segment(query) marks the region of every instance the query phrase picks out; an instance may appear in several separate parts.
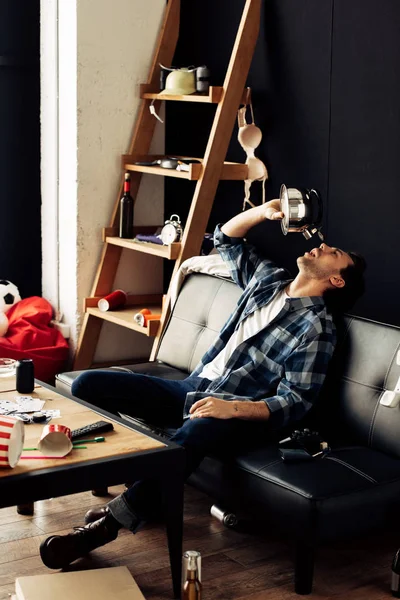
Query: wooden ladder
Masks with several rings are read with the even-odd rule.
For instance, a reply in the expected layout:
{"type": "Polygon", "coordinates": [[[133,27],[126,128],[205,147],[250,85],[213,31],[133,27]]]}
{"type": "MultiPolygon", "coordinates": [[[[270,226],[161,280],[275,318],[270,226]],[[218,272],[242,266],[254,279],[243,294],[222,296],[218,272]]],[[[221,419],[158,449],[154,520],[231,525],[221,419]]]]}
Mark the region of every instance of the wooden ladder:
{"type": "MultiPolygon", "coordinates": [[[[197,181],[191,205],[181,241],[167,246],[133,241],[118,237],[119,202],[123,192],[121,183],[110,224],[103,232],[104,248],[90,297],[85,299],[84,306],[85,313],[74,364],[76,370],[86,369],[91,366],[104,320],[155,337],[150,359],[155,359],[163,329],[169,314],[169,292],[161,307],[162,295],[137,295],[128,297],[127,307],[117,311],[101,312],[97,307],[98,300],[112,291],[112,287],[123,248],[147,253],[171,260],[175,260],[174,275],[184,260],[199,253],[206,229],[219,180],[246,180],[248,171],[245,164],[224,162],[239,106],[248,103],[249,97],[245,85],[258,35],[262,0],[245,0],[244,8],[224,82],[222,87],[210,87],[208,95],[197,94],[174,96],[159,93],[159,63],[166,65],[172,64],[179,33],[180,0],[169,0],[149,75],[148,83],[141,86],[142,101],[128,153],[122,157],[122,169],[131,172],[131,195],[136,198],[143,173],[176,177],[197,181]],[[196,102],[218,104],[204,157],[199,164],[192,163],[188,172],[136,165],[137,161],[151,161],[156,157],[148,155],[157,119],[148,111],[152,101],[158,113],[161,100],[196,102]],[[139,326],[133,319],[133,314],[145,307],[162,314],[160,321],[150,321],[146,327],[139,326]]],[[[154,232],[155,226],[136,228],[141,232],[154,232]]]]}

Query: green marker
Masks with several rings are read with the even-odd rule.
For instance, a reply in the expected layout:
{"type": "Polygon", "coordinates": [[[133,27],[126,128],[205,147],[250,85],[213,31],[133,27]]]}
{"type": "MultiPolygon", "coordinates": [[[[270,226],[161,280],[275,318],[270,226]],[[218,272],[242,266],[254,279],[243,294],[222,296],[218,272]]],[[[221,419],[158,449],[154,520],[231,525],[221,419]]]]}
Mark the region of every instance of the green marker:
{"type": "Polygon", "coordinates": [[[99,442],[103,442],[105,441],[105,437],[94,437],[96,438],[89,439],[85,439],[73,441],[73,445],[78,444],[84,443],[99,442]]]}

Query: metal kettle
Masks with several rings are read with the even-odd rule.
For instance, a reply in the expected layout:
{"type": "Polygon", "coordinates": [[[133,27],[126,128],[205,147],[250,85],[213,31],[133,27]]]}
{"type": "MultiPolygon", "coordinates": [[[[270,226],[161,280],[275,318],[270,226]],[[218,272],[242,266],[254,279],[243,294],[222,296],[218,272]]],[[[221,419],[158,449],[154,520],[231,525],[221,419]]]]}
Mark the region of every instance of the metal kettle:
{"type": "Polygon", "coordinates": [[[314,189],[308,189],[288,188],[282,183],[280,190],[280,209],[283,213],[284,217],[281,222],[282,231],[284,235],[291,232],[301,232],[308,241],[316,232],[322,241],[325,238],[321,232],[323,210],[321,197],[318,191],[314,189]]]}

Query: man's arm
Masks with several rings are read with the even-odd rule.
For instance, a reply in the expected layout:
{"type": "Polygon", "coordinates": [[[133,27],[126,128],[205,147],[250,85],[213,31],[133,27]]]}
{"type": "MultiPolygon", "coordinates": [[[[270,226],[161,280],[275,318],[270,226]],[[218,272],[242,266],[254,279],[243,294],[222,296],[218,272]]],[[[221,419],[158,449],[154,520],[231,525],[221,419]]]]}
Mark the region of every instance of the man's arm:
{"type": "Polygon", "coordinates": [[[280,428],[291,422],[300,420],[310,409],[317,398],[321,389],[334,348],[332,336],[328,333],[321,333],[314,338],[303,342],[288,358],[285,363],[285,373],[279,384],[275,395],[260,401],[242,400],[233,398],[228,400],[212,397],[202,398],[193,404],[190,410],[190,418],[205,417],[210,417],[222,419],[238,418],[246,420],[271,420],[275,428],[280,428]]]}
{"type": "Polygon", "coordinates": [[[284,216],[280,209],[280,200],[272,200],[272,201],[250,209],[235,216],[222,226],[221,230],[226,236],[233,237],[243,238],[251,228],[266,220],[281,220],[284,216]]]}
{"type": "Polygon", "coordinates": [[[244,420],[267,420],[271,414],[269,409],[264,401],[251,401],[223,400],[210,396],[199,400],[193,404],[190,410],[190,418],[210,417],[214,418],[225,419],[238,418],[244,420]]]}
{"type": "Polygon", "coordinates": [[[270,261],[260,257],[254,246],[245,242],[243,237],[251,228],[267,219],[272,220],[280,220],[283,214],[279,211],[280,205],[279,200],[274,200],[263,205],[251,209],[236,216],[226,223],[221,228],[217,227],[214,236],[214,243],[217,250],[229,269],[232,279],[244,290],[255,273],[259,268],[264,268],[263,279],[273,270],[276,270],[276,265],[270,261]]]}

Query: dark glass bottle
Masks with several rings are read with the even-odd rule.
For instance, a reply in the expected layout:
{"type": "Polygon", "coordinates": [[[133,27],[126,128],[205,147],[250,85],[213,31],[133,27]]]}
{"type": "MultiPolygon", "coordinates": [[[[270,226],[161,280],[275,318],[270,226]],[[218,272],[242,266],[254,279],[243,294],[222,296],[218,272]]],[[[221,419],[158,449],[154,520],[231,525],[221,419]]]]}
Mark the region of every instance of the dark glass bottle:
{"type": "Polygon", "coordinates": [[[200,579],[201,559],[200,553],[196,551],[188,551],[184,553],[184,567],[186,572],[183,590],[182,600],[201,600],[202,591],[202,587],[200,579]]]}
{"type": "Polygon", "coordinates": [[[124,193],[121,199],[120,204],[120,220],[119,237],[133,239],[133,214],[134,202],[132,197],[130,193],[130,174],[126,172],[125,176],[124,187],[124,193]]]}

